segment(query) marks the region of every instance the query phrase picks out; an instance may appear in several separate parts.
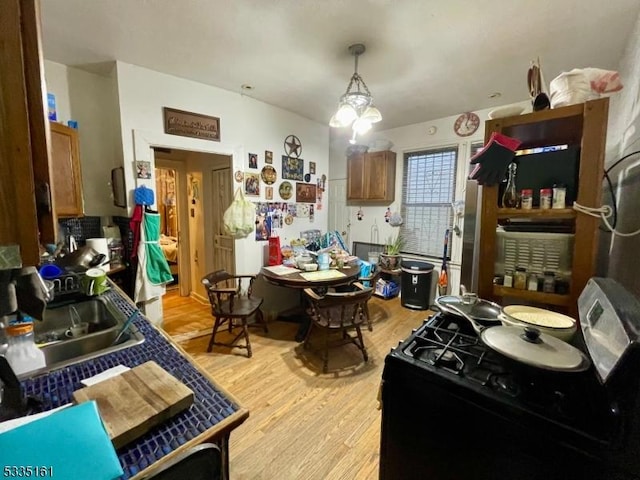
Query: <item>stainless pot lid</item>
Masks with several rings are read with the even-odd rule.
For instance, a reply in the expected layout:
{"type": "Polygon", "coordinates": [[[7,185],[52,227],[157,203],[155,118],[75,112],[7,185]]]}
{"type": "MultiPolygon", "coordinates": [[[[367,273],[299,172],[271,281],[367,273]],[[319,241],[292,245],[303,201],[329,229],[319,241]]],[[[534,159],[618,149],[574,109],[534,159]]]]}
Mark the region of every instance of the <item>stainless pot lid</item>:
{"type": "Polygon", "coordinates": [[[548,370],[567,372],[575,372],[587,370],[590,365],[589,359],[578,349],[563,341],[549,335],[542,333],[537,329],[532,327],[498,326],[483,330],[480,336],[486,345],[505,356],[528,365],[548,370]]]}

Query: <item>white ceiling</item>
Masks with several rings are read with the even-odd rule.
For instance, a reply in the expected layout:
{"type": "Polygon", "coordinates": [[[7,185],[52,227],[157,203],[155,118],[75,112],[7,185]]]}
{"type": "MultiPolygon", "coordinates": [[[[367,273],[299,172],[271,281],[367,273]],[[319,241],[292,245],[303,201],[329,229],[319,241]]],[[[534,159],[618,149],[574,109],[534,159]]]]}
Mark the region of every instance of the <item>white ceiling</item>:
{"type": "Polygon", "coordinates": [[[255,87],[248,95],[326,124],[331,117],[354,69],[353,59],[347,51],[349,44],[363,42],[368,50],[360,58],[359,70],[384,117],[377,129],[385,129],[528,99],[526,74],[530,61],[539,56],[547,83],[564,70],[589,66],[615,70],[640,11],[640,0],[219,0],[41,0],[44,57],[55,62],[84,67],[114,59],[238,92],[243,83],[255,87]],[[488,98],[493,91],[503,94],[497,99],[488,98]]]}

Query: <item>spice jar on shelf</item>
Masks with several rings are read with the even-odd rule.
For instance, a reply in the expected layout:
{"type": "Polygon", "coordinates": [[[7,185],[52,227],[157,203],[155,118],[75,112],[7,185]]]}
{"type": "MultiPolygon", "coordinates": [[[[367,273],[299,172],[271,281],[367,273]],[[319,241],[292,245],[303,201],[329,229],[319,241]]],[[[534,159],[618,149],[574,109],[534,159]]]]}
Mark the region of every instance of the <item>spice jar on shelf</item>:
{"type": "Polygon", "coordinates": [[[513,271],[511,270],[505,270],[504,276],[503,279],[503,286],[505,287],[512,288],[513,286],[513,271]]]}
{"type": "Polygon", "coordinates": [[[543,283],[543,289],[542,289],[544,293],[555,293],[555,276],[554,272],[550,271],[546,271],[544,272],[543,283]]]}
{"type": "Polygon", "coordinates": [[[534,273],[533,273],[529,275],[528,281],[527,290],[532,291],[537,291],[538,289],[538,276],[534,273]]]}
{"type": "Polygon", "coordinates": [[[533,190],[531,189],[523,189],[521,192],[520,200],[521,204],[521,208],[525,210],[529,210],[532,209],[533,205],[533,190]]]}
{"type": "Polygon", "coordinates": [[[527,287],[527,275],[526,268],[522,267],[516,267],[513,280],[513,288],[518,289],[525,290],[527,287]]]}
{"type": "Polygon", "coordinates": [[[566,208],[566,187],[561,184],[556,184],[553,186],[553,190],[552,209],[561,209],[566,208]]]}
{"type": "Polygon", "coordinates": [[[551,188],[544,188],[540,190],[540,209],[550,209],[552,205],[552,192],[553,192],[551,188]]]}

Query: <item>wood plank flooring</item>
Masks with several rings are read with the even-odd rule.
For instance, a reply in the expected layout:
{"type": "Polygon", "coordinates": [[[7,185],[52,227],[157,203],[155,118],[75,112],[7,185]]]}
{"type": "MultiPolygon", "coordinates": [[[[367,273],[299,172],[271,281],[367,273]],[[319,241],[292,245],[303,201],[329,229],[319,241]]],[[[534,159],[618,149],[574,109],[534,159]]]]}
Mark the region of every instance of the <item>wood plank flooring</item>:
{"type": "Polygon", "coordinates": [[[321,480],[330,479],[378,479],[380,421],[377,397],[385,355],[428,316],[429,311],[414,311],[401,307],[399,298],[388,300],[373,297],[369,306],[374,331],[362,330],[369,355],[369,362],[365,364],[356,346],[348,345],[330,350],[329,373],[323,375],[321,358],[294,341],[297,324],[275,321],[270,323],[268,335],[261,330],[250,330],[253,357],[248,360],[243,350],[215,347],[213,353],[205,353],[213,320],[208,306],[172,291],[164,297],[164,328],[181,346],[225,388],[237,397],[242,404],[250,410],[250,418],[232,433],[230,441],[231,478],[236,479],[297,479],[321,480]]]}

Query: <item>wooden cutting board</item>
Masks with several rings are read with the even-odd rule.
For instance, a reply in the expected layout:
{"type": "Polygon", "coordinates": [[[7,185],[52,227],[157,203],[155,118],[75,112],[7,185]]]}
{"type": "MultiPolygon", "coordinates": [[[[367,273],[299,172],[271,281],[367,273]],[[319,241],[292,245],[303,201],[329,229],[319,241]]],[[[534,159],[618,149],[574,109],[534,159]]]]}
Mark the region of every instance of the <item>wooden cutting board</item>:
{"type": "Polygon", "coordinates": [[[145,433],[152,428],[192,405],[194,401],[194,395],[192,391],[153,361],[149,361],[117,376],[73,392],[74,403],[80,403],[92,400],[96,400],[102,420],[115,448],[119,448],[145,433]]]}

